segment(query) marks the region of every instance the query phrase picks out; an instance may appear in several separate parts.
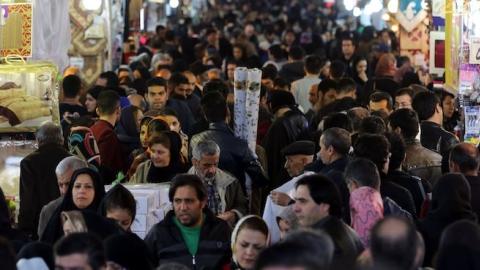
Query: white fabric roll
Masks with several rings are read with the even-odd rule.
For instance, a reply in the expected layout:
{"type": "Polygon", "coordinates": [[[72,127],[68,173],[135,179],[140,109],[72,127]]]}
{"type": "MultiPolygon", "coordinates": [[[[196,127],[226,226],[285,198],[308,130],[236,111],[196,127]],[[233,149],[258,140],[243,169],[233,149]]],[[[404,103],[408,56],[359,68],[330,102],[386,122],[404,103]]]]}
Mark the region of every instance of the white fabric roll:
{"type": "Polygon", "coordinates": [[[246,137],[244,137],[253,153],[255,152],[257,132],[258,120],[259,109],[260,103],[260,95],[261,81],[262,71],[258,69],[249,69],[247,77],[247,84],[246,107],[246,120],[244,124],[245,128],[244,132],[246,137]]]}
{"type": "Polygon", "coordinates": [[[246,114],[246,108],[245,108],[247,93],[246,94],[247,80],[247,76],[248,72],[247,68],[243,67],[237,67],[234,72],[234,128],[235,136],[242,139],[246,139],[244,128],[245,128],[246,114]]]}

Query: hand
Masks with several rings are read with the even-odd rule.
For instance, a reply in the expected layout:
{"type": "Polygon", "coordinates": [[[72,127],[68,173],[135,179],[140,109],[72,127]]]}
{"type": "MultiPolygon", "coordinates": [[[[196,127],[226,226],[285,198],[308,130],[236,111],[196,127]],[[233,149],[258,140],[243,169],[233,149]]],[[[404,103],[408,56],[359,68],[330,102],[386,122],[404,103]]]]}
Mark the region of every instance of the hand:
{"type": "Polygon", "coordinates": [[[365,72],[361,72],[363,73],[358,74],[359,77],[362,81],[367,82],[368,80],[368,78],[365,72]]]}
{"type": "Polygon", "coordinates": [[[273,203],[274,203],[281,206],[288,206],[289,202],[293,199],[286,194],[287,193],[272,191],[270,195],[273,203]]]}
{"type": "Polygon", "coordinates": [[[233,211],[226,211],[226,212],[219,214],[217,217],[231,224],[233,224],[235,223],[236,215],[233,211]]]}

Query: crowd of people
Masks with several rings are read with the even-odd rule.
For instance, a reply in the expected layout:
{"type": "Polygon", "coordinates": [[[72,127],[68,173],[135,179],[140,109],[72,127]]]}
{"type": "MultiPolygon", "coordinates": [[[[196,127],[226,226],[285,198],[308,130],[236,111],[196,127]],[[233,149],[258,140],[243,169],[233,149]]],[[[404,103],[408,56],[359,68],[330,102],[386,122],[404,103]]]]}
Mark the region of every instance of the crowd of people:
{"type": "Polygon", "coordinates": [[[260,270],[379,269],[413,270],[428,267],[439,269],[480,269],[480,228],[477,222],[480,209],[479,149],[474,145],[460,141],[456,134],[460,119],[453,94],[434,88],[429,76],[413,67],[409,58],[398,55],[398,43],[393,32],[366,27],[360,32],[352,32],[334,23],[335,9],[302,2],[276,0],[266,12],[255,11],[263,2],[235,1],[222,4],[196,25],[185,17],[181,23],[158,27],[155,34],[145,39],[129,64],[101,74],[94,85],[86,91],[81,78],[73,68],[67,70],[63,79],[60,109],[61,125],[46,122],[36,133],[38,148],[20,162],[20,206],[16,225],[0,188],[0,259],[3,269],[256,269],[260,270]],[[234,71],[237,67],[260,68],[262,74],[256,149],[252,151],[245,141],[234,136],[234,71]],[[136,202],[127,184],[168,183],[172,210],[141,239],[130,230],[136,216],[136,202]],[[112,185],[107,193],[104,185],[112,185]]]}

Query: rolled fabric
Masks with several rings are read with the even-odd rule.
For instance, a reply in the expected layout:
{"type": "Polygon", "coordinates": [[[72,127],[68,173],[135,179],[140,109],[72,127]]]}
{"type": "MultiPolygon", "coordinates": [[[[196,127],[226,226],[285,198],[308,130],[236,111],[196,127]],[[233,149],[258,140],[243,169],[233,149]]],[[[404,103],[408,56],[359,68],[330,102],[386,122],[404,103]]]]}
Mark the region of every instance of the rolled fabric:
{"type": "Polygon", "coordinates": [[[250,149],[255,152],[257,132],[258,120],[259,109],[260,103],[260,94],[261,82],[262,70],[254,68],[256,69],[248,69],[247,82],[246,109],[246,120],[244,124],[245,128],[244,132],[246,136],[246,140],[250,149]]]}
{"type": "Polygon", "coordinates": [[[234,128],[235,136],[242,139],[246,139],[245,133],[246,109],[245,105],[246,101],[247,92],[246,94],[248,72],[247,68],[243,67],[237,67],[234,72],[234,128]]]}

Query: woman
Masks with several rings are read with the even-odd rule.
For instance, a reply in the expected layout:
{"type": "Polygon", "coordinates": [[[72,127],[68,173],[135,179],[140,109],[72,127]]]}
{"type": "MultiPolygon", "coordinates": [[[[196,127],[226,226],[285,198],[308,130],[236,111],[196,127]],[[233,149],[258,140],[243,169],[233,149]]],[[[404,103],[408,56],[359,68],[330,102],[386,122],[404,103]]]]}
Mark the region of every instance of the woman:
{"type": "Polygon", "coordinates": [[[370,233],[376,222],[383,218],[383,202],[380,193],[375,189],[367,186],[363,186],[352,191],[350,195],[350,208],[352,228],[356,231],[364,247],[369,247],[370,241],[370,233]]]}
{"type": "Polygon", "coordinates": [[[354,72],[354,76],[353,78],[357,85],[357,93],[361,93],[364,87],[368,80],[367,71],[368,63],[366,58],[364,57],[359,57],[355,59],[353,63],[355,68],[354,72]]]}
{"type": "Polygon", "coordinates": [[[447,226],[459,220],[470,220],[476,222],[477,218],[471,207],[471,198],[470,187],[464,176],[461,174],[448,173],[440,177],[433,189],[432,196],[431,207],[426,217],[418,222],[418,229],[424,237],[426,250],[424,261],[424,266],[431,266],[433,257],[437,250],[441,234],[447,226]]]}
{"type": "Polygon", "coordinates": [[[182,162],[186,164],[188,161],[188,136],[181,130],[181,126],[177,116],[176,112],[167,108],[166,108],[163,113],[163,114],[155,118],[163,120],[169,125],[170,131],[173,131],[179,134],[181,138],[182,142],[181,153],[182,162]]]}
{"type": "Polygon", "coordinates": [[[102,216],[115,220],[122,229],[128,232],[131,232],[131,225],[135,219],[136,213],[136,202],[133,196],[130,191],[121,184],[117,184],[110,189],[105,196],[102,202],[101,208],[101,212],[102,216]]]}
{"type": "Polygon", "coordinates": [[[231,241],[232,251],[232,263],[224,267],[224,270],[248,270],[253,269],[259,254],[268,244],[269,238],[269,232],[266,224],[260,216],[250,215],[244,217],[238,221],[232,233],[231,241]]]}
{"type": "Polygon", "coordinates": [[[139,107],[133,106],[128,106],[122,109],[120,119],[115,128],[115,130],[119,140],[123,146],[125,156],[129,156],[136,149],[140,149],[140,124],[143,117],[143,113],[139,107]]]}
{"type": "Polygon", "coordinates": [[[185,164],[182,163],[180,157],[181,141],[180,137],[177,133],[170,131],[164,131],[149,138],[149,146],[148,151],[150,154],[150,159],[140,164],[135,173],[130,180],[131,183],[156,183],[169,182],[173,177],[179,173],[182,173],[186,171],[185,164]]]}
{"type": "Polygon", "coordinates": [[[443,125],[444,129],[452,133],[454,133],[454,128],[456,127],[459,120],[460,116],[458,112],[455,107],[455,96],[452,94],[448,92],[444,91],[442,91],[442,96],[441,101],[443,112],[443,125]]]}
{"type": "Polygon", "coordinates": [[[75,171],[72,176],[67,192],[61,204],[55,211],[48,223],[42,236],[41,240],[50,243],[55,243],[64,233],[62,229],[62,212],[66,211],[81,210],[89,210],[97,213],[101,201],[105,195],[104,184],[99,174],[95,170],[88,168],[84,168],[75,171]]]}
{"type": "Polygon", "coordinates": [[[85,106],[88,112],[92,117],[97,118],[98,116],[96,112],[97,105],[97,101],[96,101],[101,91],[105,90],[105,87],[101,86],[94,86],[88,90],[86,95],[85,106]]]}

